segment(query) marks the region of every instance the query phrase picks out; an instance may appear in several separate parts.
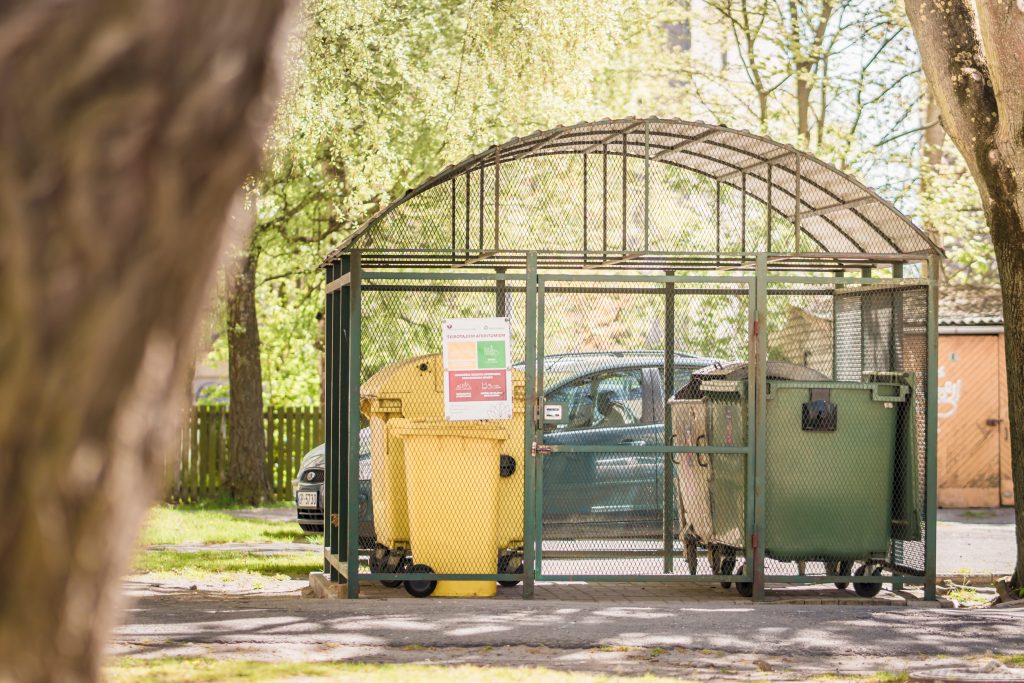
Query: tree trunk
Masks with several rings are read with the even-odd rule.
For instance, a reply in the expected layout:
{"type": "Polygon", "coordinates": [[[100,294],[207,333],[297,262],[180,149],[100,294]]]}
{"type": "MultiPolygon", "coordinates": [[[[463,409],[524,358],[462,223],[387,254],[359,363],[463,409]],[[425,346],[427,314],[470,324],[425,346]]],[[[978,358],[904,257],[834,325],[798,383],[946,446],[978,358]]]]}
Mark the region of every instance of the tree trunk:
{"type": "Polygon", "coordinates": [[[229,452],[225,483],[234,501],[257,505],[269,498],[270,488],[266,458],[266,447],[263,417],[262,382],[259,335],[255,301],[257,256],[254,249],[239,258],[238,268],[228,287],[227,304],[230,409],[228,416],[229,452]]]}
{"type": "Polygon", "coordinates": [[[182,389],[197,330],[228,236],[223,219],[233,194],[254,169],[273,103],[265,94],[272,83],[284,3],[280,0],[145,0],[131,3],[123,0],[11,0],[0,14],[0,253],[0,559],[0,681],[77,683],[97,679],[102,648],[116,616],[121,576],[128,567],[143,514],[160,489],[165,455],[173,452],[185,403],[182,389]]]}
{"type": "Polygon", "coordinates": [[[978,188],[996,254],[1002,288],[1009,411],[1016,522],[1017,550],[1014,575],[1018,586],[1024,578],[1024,307],[1024,154],[1024,61],[1024,13],[1019,10],[1020,3],[1008,3],[997,0],[907,0],[906,9],[922,55],[922,63],[941,116],[943,128],[960,150],[978,188]]]}

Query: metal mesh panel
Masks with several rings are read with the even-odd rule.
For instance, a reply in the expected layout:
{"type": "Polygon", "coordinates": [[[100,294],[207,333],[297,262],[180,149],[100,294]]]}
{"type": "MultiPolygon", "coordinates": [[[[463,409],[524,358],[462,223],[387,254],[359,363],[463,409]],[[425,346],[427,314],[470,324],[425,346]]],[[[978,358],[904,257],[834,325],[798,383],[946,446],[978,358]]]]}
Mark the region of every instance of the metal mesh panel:
{"type": "Polygon", "coordinates": [[[747,453],[672,453],[660,446],[709,446],[703,433],[708,416],[729,413],[736,430],[713,445],[740,448],[747,446],[745,397],[694,401],[695,415],[686,402],[666,404],[666,393],[672,396],[691,384],[695,372],[717,362],[745,357],[750,315],[747,287],[734,284],[560,282],[552,279],[543,286],[543,369],[541,376],[544,403],[560,418],[544,422],[542,440],[552,451],[543,456],[540,467],[541,577],[620,577],[730,574],[743,564],[746,511],[747,453]],[[665,346],[674,349],[669,387],[665,385],[665,346]]]}
{"type": "MultiPolygon", "coordinates": [[[[779,285],[769,291],[769,358],[816,374],[796,382],[780,370],[778,380],[769,376],[766,415],[765,572],[767,579],[797,575],[830,577],[842,586],[850,573],[920,575],[925,573],[926,446],[927,288],[893,283],[834,287],[779,285]]],[[[857,591],[871,593],[866,584],[857,591]]]]}
{"type": "Polygon", "coordinates": [[[508,317],[511,329],[511,357],[515,363],[524,358],[524,297],[522,281],[423,281],[368,280],[362,285],[361,383],[360,387],[364,450],[360,455],[360,545],[369,560],[360,569],[377,575],[418,573],[495,575],[521,572],[523,537],[523,481],[524,405],[522,367],[512,369],[513,413],[512,420],[445,422],[441,329],[445,319],[508,317]]]}

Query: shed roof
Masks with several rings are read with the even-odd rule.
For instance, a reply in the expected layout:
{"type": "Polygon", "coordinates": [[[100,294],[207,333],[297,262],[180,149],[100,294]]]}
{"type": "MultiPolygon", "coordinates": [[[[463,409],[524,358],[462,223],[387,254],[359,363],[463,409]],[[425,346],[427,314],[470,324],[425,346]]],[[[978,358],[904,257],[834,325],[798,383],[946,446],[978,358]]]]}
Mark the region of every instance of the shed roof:
{"type": "Polygon", "coordinates": [[[776,266],[807,269],[824,261],[837,268],[920,259],[941,250],[901,212],[855,178],[800,150],[752,133],[700,122],[655,118],[590,121],[541,131],[491,147],[441,171],[376,214],[326,257],[326,265],[353,249],[362,249],[364,262],[380,267],[515,267],[524,264],[526,250],[537,251],[541,267],[653,269],[746,267],[758,251],[770,253],[776,266]]]}
{"type": "Polygon", "coordinates": [[[950,326],[966,326],[1003,325],[1001,288],[997,285],[948,285],[941,288],[939,300],[939,325],[950,326]]]}

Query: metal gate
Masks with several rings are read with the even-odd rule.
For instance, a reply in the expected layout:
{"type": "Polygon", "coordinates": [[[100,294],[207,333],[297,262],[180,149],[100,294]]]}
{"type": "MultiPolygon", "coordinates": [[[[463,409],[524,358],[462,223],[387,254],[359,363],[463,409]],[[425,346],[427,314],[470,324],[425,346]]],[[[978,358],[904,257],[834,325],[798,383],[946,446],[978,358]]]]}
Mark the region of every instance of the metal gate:
{"type": "MultiPolygon", "coordinates": [[[[753,526],[753,422],[720,444],[681,443],[666,405],[690,380],[693,372],[716,363],[750,360],[755,337],[753,276],[561,275],[540,274],[536,279],[536,339],[527,349],[527,367],[534,368],[537,401],[532,453],[527,470],[527,537],[534,537],[532,568],[535,580],[640,581],[694,580],[750,583],[752,558],[747,555],[753,526]],[[729,509],[713,511],[716,519],[729,519],[731,544],[687,542],[687,526],[712,518],[709,474],[729,472],[734,495],[729,509]],[[689,511],[681,509],[680,500],[691,501],[689,511]]],[[[753,415],[754,392],[747,393],[743,410],[753,415]]]]}

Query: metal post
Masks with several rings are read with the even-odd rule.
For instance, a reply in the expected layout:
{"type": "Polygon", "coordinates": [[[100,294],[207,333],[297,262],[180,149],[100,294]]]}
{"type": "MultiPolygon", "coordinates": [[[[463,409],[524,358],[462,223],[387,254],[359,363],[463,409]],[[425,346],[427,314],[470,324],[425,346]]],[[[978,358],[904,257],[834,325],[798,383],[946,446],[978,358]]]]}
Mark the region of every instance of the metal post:
{"type": "Polygon", "coordinates": [[[608,161],[607,146],[605,143],[602,147],[602,166],[603,170],[602,179],[602,259],[607,261],[608,239],[608,161]]]}
{"type": "MultiPolygon", "coordinates": [[[[495,313],[496,317],[507,317],[508,304],[507,281],[503,278],[496,279],[495,294],[495,313]]],[[[496,273],[503,274],[506,272],[507,268],[495,268],[496,273]]]]}
{"type": "Polygon", "coordinates": [[[644,127],[645,138],[644,157],[644,251],[649,251],[649,210],[650,184],[649,180],[650,156],[649,143],[650,145],[649,122],[645,122],[644,127]]]}
{"type": "MultiPolygon", "coordinates": [[[[323,502],[324,516],[324,551],[328,553],[334,552],[332,545],[333,536],[330,521],[332,505],[334,497],[333,491],[334,473],[336,469],[334,460],[335,454],[336,427],[334,421],[334,397],[335,385],[333,375],[336,359],[336,343],[335,328],[337,317],[334,307],[336,294],[332,292],[325,295],[325,372],[328,379],[326,388],[324,424],[325,460],[325,498],[323,502]]],[[[325,269],[326,282],[328,286],[337,276],[338,264],[332,264],[325,269]]],[[[337,580],[335,570],[325,556],[324,561],[324,572],[333,581],[337,580]]]]}
{"type": "MultiPolygon", "coordinates": [[[[536,403],[534,441],[539,447],[543,444],[544,436],[541,420],[543,413],[545,382],[544,375],[545,341],[545,284],[539,275],[537,279],[536,333],[536,403]]],[[[535,489],[533,514],[536,539],[535,568],[535,576],[542,576],[543,544],[543,523],[544,457],[538,457],[534,474],[535,478],[535,489]]]]}
{"type": "Polygon", "coordinates": [[[627,134],[622,134],[622,181],[621,185],[622,193],[622,251],[626,253],[627,247],[627,172],[628,168],[627,145],[627,134]]]}
{"type": "Polygon", "coordinates": [[[583,263],[587,264],[588,240],[588,159],[588,155],[584,154],[582,159],[583,167],[583,263]]]}
{"type": "Polygon", "coordinates": [[[524,558],[523,598],[528,599],[533,598],[535,573],[534,560],[537,546],[539,542],[534,521],[534,503],[536,458],[533,451],[534,429],[536,418],[537,393],[535,380],[536,366],[536,315],[537,257],[535,252],[528,252],[527,257],[525,292],[525,381],[524,430],[523,452],[525,465],[524,478],[524,558]]]}
{"type": "Polygon", "coordinates": [[[451,247],[452,259],[454,263],[456,253],[456,183],[457,175],[451,179],[451,208],[451,247]]]}
{"type": "Polygon", "coordinates": [[[767,353],[767,255],[759,252],[756,256],[755,292],[756,300],[756,317],[754,325],[754,332],[756,352],[753,359],[754,363],[753,371],[755,436],[754,443],[754,533],[750,543],[753,549],[753,600],[760,600],[764,599],[764,549],[766,501],[766,375],[767,353]]]}
{"type": "Polygon", "coordinates": [[[471,181],[472,175],[470,171],[464,174],[466,186],[465,186],[465,252],[468,259],[470,247],[470,225],[471,203],[471,181]]]}
{"type": "MultiPolygon", "coordinates": [[[[331,552],[341,563],[347,559],[347,541],[345,533],[347,529],[348,502],[347,437],[349,427],[347,422],[348,406],[348,388],[350,357],[350,299],[345,287],[335,292],[336,323],[335,328],[335,370],[332,378],[335,388],[334,393],[333,422],[336,435],[333,452],[334,470],[330,485],[333,489],[332,504],[328,512],[328,519],[331,536],[331,552]]],[[[343,256],[339,275],[349,274],[351,266],[351,256],[343,256]]],[[[338,581],[348,580],[336,568],[334,572],[338,581]]]]}
{"type": "Polygon", "coordinates": [[[716,261],[720,258],[721,252],[721,182],[716,180],[715,183],[716,194],[715,213],[716,245],[716,261]]]}
{"type": "Polygon", "coordinates": [[[793,222],[794,226],[794,242],[793,253],[800,253],[801,212],[802,208],[801,203],[801,158],[799,154],[796,158],[794,188],[794,199],[795,203],[794,218],[793,222]]]}
{"type": "Polygon", "coordinates": [[[742,172],[741,177],[741,253],[746,252],[746,235],[747,205],[746,174],[742,172]]]}
{"type": "MultiPolygon", "coordinates": [[[[668,409],[668,401],[672,398],[674,391],[674,352],[675,342],[674,338],[675,318],[675,282],[665,282],[664,349],[663,384],[664,416],[664,442],[666,446],[672,446],[672,421],[668,409]]],[[[663,459],[663,547],[664,553],[663,572],[670,575],[674,570],[674,540],[673,535],[675,510],[674,505],[674,463],[672,454],[666,452],[663,459]]],[[[671,276],[675,273],[669,270],[666,274],[671,276]]]]}
{"type": "Polygon", "coordinates": [[[770,163],[767,168],[767,198],[766,196],[767,210],[766,228],[767,236],[767,252],[772,253],[772,231],[773,215],[772,192],[773,187],[772,182],[772,173],[773,167],[770,163]]]}
{"type": "Polygon", "coordinates": [[[499,218],[500,212],[500,147],[495,149],[494,180],[495,187],[494,192],[494,249],[498,250],[500,246],[499,228],[500,222],[499,218]]]}
{"type": "Polygon", "coordinates": [[[938,339],[937,327],[938,313],[938,276],[940,264],[938,255],[931,255],[928,261],[927,360],[926,410],[926,468],[925,577],[924,596],[926,600],[935,600],[936,578],[937,483],[937,433],[938,339]]]}
{"type": "Polygon", "coordinates": [[[347,573],[348,599],[358,598],[359,592],[358,566],[359,558],[359,496],[360,416],[359,403],[361,356],[361,252],[353,249],[350,259],[349,311],[348,350],[348,381],[346,387],[348,392],[345,416],[348,422],[346,449],[347,455],[347,496],[347,524],[339,527],[347,530],[347,573]]]}
{"type": "Polygon", "coordinates": [[[479,191],[479,237],[478,248],[481,253],[484,251],[484,204],[485,182],[485,172],[482,160],[480,164],[479,191]]]}

